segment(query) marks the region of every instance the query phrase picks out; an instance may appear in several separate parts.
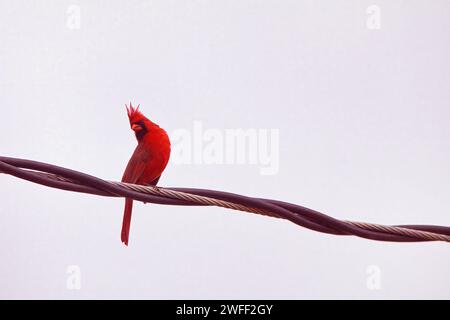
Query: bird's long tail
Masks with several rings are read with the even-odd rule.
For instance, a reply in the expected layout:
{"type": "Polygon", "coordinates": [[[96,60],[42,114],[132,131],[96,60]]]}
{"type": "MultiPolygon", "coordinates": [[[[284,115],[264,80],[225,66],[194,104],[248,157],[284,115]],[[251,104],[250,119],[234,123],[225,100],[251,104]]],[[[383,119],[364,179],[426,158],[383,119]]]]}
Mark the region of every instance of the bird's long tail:
{"type": "Polygon", "coordinates": [[[121,235],[121,241],[126,245],[128,245],[129,235],[131,220],[132,213],[133,199],[127,198],[126,197],[125,203],[125,207],[124,211],[122,228],[121,235]]]}

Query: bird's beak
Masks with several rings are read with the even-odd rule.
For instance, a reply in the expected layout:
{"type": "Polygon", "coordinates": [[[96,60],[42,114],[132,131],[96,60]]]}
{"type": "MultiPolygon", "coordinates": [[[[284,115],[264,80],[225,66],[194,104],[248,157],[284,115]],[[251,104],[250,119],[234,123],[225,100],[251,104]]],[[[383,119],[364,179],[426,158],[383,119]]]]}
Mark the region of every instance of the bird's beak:
{"type": "Polygon", "coordinates": [[[138,132],[142,130],[142,127],[141,126],[137,124],[133,124],[131,127],[132,130],[136,132],[138,132]]]}

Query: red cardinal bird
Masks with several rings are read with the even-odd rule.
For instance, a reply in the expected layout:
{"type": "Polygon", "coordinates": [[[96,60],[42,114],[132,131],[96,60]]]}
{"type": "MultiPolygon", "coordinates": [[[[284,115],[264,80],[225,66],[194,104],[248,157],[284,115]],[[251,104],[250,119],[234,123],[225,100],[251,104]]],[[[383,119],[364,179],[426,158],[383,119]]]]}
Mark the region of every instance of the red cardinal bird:
{"type": "MultiPolygon", "coordinates": [[[[135,133],[138,144],[133,154],[128,163],[122,178],[122,182],[146,185],[156,185],[169,160],[170,154],[170,141],[166,131],[145,117],[139,110],[139,106],[134,109],[130,101],[130,107],[126,106],[131,128],[135,133]]],[[[121,239],[124,244],[128,245],[130,227],[132,211],[133,200],[126,197],[121,235],[121,239]]]]}

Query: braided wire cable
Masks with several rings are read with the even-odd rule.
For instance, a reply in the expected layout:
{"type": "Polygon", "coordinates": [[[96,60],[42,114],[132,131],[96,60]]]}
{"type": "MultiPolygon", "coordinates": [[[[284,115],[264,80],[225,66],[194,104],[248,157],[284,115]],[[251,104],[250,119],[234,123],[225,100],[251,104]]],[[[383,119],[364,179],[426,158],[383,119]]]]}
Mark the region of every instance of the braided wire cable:
{"type": "Polygon", "coordinates": [[[148,186],[112,181],[107,181],[81,172],[36,161],[6,157],[0,157],[0,173],[10,174],[16,177],[53,188],[102,196],[131,198],[140,201],[166,205],[193,206],[214,206],[288,220],[298,225],[316,231],[336,235],[352,235],[368,239],[382,241],[408,242],[437,241],[450,242],[450,227],[430,225],[404,225],[390,226],[371,223],[339,220],[311,209],[290,203],[269,199],[254,198],[222,191],[188,188],[171,188],[148,186]]]}

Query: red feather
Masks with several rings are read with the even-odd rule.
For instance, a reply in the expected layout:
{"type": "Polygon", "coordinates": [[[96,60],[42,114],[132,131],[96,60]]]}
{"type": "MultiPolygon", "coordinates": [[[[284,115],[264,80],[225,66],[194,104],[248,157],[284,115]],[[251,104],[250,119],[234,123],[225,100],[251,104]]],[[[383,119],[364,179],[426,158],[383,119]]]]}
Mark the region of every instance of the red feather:
{"type": "MultiPolygon", "coordinates": [[[[125,182],[144,185],[156,185],[169,160],[170,154],[170,141],[166,132],[156,124],[152,122],[139,111],[139,105],[135,109],[130,102],[130,107],[126,106],[129,119],[130,125],[135,132],[138,144],[132,156],[129,161],[122,178],[122,182],[125,182]]],[[[128,245],[133,199],[126,198],[125,205],[122,228],[121,239],[124,244],[128,245]]]]}

